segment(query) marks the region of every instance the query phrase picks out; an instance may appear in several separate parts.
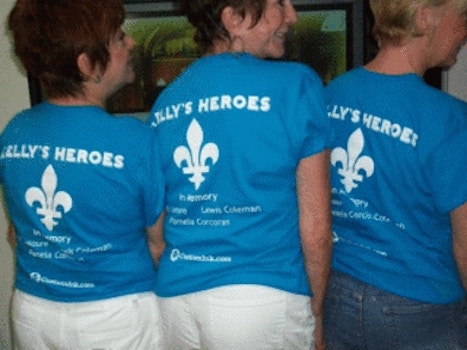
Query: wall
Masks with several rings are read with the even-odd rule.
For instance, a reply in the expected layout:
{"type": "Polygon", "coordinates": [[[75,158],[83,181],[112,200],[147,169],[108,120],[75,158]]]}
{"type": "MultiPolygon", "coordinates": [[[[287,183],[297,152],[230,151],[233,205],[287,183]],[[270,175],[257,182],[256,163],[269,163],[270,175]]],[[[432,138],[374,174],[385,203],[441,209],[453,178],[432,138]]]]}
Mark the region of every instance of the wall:
{"type": "Polygon", "coordinates": [[[453,67],[444,75],[443,88],[453,95],[467,102],[467,43],[461,52],[458,57],[458,61],[454,67],[453,67]]]}
{"type": "MultiPolygon", "coordinates": [[[[2,130],[13,114],[29,105],[27,81],[25,74],[18,68],[18,64],[12,56],[11,47],[5,24],[7,16],[15,0],[0,0],[0,47],[0,130],[2,130]]],[[[7,224],[6,218],[3,211],[0,211],[0,350],[11,350],[10,330],[8,318],[9,301],[11,296],[13,281],[13,262],[14,260],[12,251],[6,240],[7,224]]],[[[444,86],[450,93],[467,101],[467,47],[462,52],[457,65],[450,70],[444,77],[444,86]]]]}

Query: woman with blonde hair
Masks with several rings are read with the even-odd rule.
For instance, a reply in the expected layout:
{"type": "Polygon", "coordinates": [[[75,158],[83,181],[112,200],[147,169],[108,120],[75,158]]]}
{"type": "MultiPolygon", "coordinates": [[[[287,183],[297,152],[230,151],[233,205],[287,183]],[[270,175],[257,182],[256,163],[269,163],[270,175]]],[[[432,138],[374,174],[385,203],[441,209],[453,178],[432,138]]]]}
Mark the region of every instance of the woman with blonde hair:
{"type": "Polygon", "coordinates": [[[371,350],[418,349],[443,350],[467,349],[465,297],[467,284],[467,104],[425,83],[422,78],[430,67],[449,67],[455,64],[457,56],[467,38],[467,0],[369,0],[376,21],[373,32],[380,49],[375,58],[363,67],[356,68],[331,82],[325,91],[331,123],[336,135],[331,155],[331,180],[333,191],[333,231],[334,239],[332,269],[325,305],[324,325],[327,348],[333,350],[354,349],[371,350]]]}

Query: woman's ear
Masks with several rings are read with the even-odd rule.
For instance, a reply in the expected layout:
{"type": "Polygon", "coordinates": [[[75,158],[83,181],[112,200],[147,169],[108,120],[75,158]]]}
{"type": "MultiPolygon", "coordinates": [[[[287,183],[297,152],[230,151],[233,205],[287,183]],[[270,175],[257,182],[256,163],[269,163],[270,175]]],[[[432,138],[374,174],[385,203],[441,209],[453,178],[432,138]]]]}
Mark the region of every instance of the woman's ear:
{"type": "Polygon", "coordinates": [[[423,36],[431,32],[435,26],[437,22],[437,17],[439,9],[431,6],[421,5],[415,12],[414,22],[415,26],[414,30],[417,35],[423,36]]]}
{"type": "Polygon", "coordinates": [[[234,8],[228,6],[223,9],[221,15],[221,20],[225,28],[228,32],[232,38],[236,36],[241,35],[245,25],[245,18],[240,15],[234,8]]]}
{"type": "Polygon", "coordinates": [[[78,55],[77,60],[77,65],[82,75],[88,80],[94,81],[95,83],[99,83],[101,80],[101,75],[98,70],[94,67],[92,65],[88,55],[86,53],[82,53],[78,55]]]}
{"type": "Polygon", "coordinates": [[[77,60],[77,65],[82,75],[86,77],[91,77],[92,73],[92,68],[88,55],[84,53],[82,53],[78,55],[77,60]]]}

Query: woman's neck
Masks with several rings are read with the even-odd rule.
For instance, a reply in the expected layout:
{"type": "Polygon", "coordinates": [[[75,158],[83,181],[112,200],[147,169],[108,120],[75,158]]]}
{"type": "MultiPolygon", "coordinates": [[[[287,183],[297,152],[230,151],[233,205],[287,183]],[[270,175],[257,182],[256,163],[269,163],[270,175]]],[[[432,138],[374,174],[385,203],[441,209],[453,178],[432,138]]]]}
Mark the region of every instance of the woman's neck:
{"type": "Polygon", "coordinates": [[[101,101],[100,99],[87,96],[63,96],[65,97],[49,98],[48,97],[47,101],[52,104],[63,106],[95,106],[105,108],[105,101],[101,101]]]}
{"type": "Polygon", "coordinates": [[[424,60],[425,54],[422,49],[419,48],[415,45],[403,45],[401,46],[387,46],[381,49],[375,58],[364,66],[367,69],[379,73],[390,75],[399,75],[403,74],[414,73],[420,76],[423,76],[428,68],[424,60]]]}

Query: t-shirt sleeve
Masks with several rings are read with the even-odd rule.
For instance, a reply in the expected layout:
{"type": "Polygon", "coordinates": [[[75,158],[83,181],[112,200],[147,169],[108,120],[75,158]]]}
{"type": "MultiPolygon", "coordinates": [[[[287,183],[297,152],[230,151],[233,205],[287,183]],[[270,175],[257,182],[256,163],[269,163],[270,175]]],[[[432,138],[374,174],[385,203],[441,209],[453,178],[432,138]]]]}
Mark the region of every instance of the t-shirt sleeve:
{"type": "Polygon", "coordinates": [[[142,188],[144,196],[144,209],[146,221],[146,227],[149,227],[155,224],[164,207],[165,195],[165,182],[162,170],[162,165],[160,152],[160,148],[155,130],[150,130],[151,135],[148,139],[148,147],[142,150],[148,154],[142,156],[146,158],[145,161],[147,168],[147,172],[144,172],[142,176],[142,188]]]}
{"type": "Polygon", "coordinates": [[[296,90],[290,92],[297,94],[291,97],[296,100],[289,103],[291,110],[288,112],[294,116],[292,119],[293,124],[294,134],[298,135],[295,141],[301,145],[298,156],[301,159],[311,156],[322,151],[330,146],[333,136],[324,101],[323,85],[317,74],[310,70],[305,70],[296,86],[296,90]]]}

